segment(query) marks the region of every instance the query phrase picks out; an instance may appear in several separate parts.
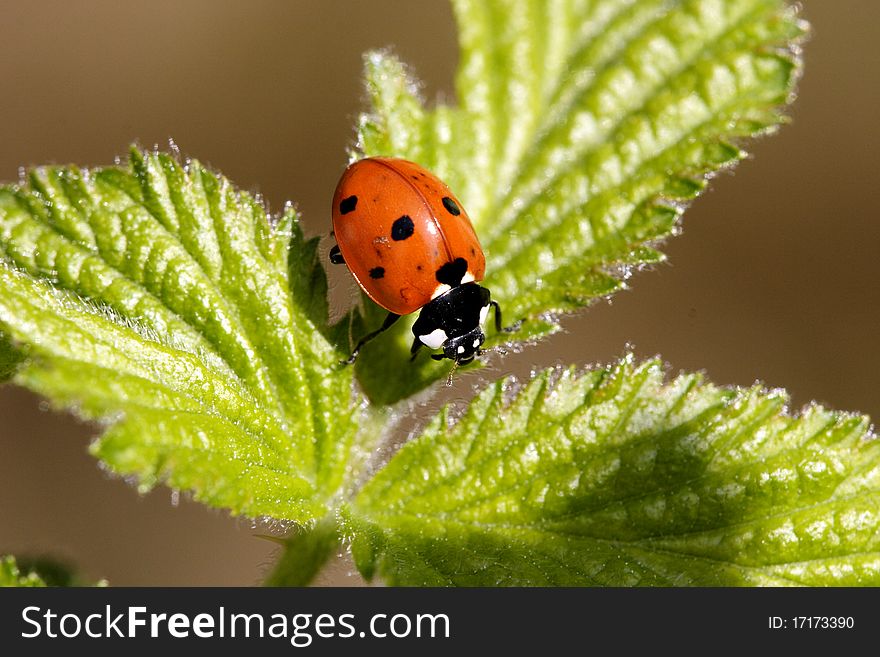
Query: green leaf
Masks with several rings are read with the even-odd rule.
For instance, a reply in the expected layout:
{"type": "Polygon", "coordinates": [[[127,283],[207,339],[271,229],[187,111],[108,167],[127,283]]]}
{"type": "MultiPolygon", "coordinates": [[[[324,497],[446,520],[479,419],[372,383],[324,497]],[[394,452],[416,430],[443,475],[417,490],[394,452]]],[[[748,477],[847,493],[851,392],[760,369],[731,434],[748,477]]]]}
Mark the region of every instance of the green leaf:
{"type": "MultiPolygon", "coordinates": [[[[800,65],[795,45],[806,27],[781,0],[616,0],[539,2],[457,0],[454,4],[461,40],[461,61],[456,82],[459,103],[427,109],[416,94],[417,84],[398,60],[388,53],[370,53],[366,60],[366,78],[373,109],[360,120],[358,155],[398,156],[414,160],[437,173],[462,200],[474,222],[487,256],[486,284],[511,319],[528,319],[514,339],[522,341],[557,330],[557,314],[571,312],[624,287],[628,271],[663,260],[656,242],[673,233],[684,206],[704,189],[708,175],[745,157],[740,139],[766,131],[782,121],[780,106],[789,100],[800,65]]],[[[364,350],[357,374],[372,401],[394,402],[445,376],[447,370],[426,358],[404,371],[396,365],[406,359],[409,324],[404,322],[385,339],[364,350]]],[[[384,313],[368,300],[360,331],[378,326],[384,313]]],[[[489,346],[502,340],[490,335],[489,346]]]]}
{"type": "Polygon", "coordinates": [[[16,349],[2,332],[0,332],[0,383],[4,382],[10,378],[17,369],[24,357],[20,350],[16,349]]]}
{"type": "Polygon", "coordinates": [[[25,574],[22,573],[17,564],[14,556],[2,556],[0,559],[0,587],[43,587],[47,586],[46,582],[33,570],[25,569],[25,574]]]}
{"type": "Polygon", "coordinates": [[[457,422],[446,409],[361,490],[350,509],[356,564],[366,576],[380,575],[392,585],[880,585],[880,441],[870,432],[867,418],[810,405],[797,416],[787,413],[785,393],[777,390],[716,388],[695,375],[682,375],[665,384],[661,365],[655,361],[636,366],[629,357],[615,366],[579,374],[572,369],[546,371],[518,390],[511,380],[499,381],[479,394],[457,422]]]}
{"type": "Polygon", "coordinates": [[[316,258],[316,241],[305,242],[293,211],[288,208],[280,218],[268,218],[263,205],[194,161],[183,164],[171,155],[132,150],[129,165],[86,171],[71,167],[44,167],[31,172],[25,185],[0,188],[0,330],[28,350],[28,359],[18,370],[15,381],[88,418],[101,419],[108,427],[91,449],[116,472],[139,477],[142,490],[164,480],[173,487],[190,490],[202,502],[252,516],[266,515],[307,523],[325,515],[343,486],[350,447],[355,437],[357,405],[351,394],[352,372],[337,365],[343,353],[335,348],[326,321],[326,282],[316,258]]]}
{"type": "Polygon", "coordinates": [[[273,571],[264,584],[271,587],[305,586],[311,583],[324,565],[340,549],[336,518],[327,518],[311,529],[295,532],[289,537],[280,541],[284,549],[280,558],[273,571]]]}
{"type": "Polygon", "coordinates": [[[9,556],[0,556],[0,586],[39,587],[79,587],[90,586],[103,587],[107,586],[106,580],[99,580],[95,582],[85,580],[69,564],[49,556],[9,556]]]}

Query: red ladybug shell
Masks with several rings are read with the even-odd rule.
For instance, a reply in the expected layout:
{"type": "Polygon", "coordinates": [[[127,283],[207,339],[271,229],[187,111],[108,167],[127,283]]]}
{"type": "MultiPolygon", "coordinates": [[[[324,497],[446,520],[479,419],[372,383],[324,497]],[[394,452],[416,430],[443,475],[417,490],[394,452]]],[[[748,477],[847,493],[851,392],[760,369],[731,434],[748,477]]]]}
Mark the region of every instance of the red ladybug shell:
{"type": "Polygon", "coordinates": [[[353,163],[344,172],[334,193],[332,210],[333,228],[340,252],[356,280],[371,299],[391,312],[400,315],[412,313],[455,285],[484,279],[485,258],[473,227],[461,204],[442,181],[419,165],[402,159],[368,158],[353,163]]]}

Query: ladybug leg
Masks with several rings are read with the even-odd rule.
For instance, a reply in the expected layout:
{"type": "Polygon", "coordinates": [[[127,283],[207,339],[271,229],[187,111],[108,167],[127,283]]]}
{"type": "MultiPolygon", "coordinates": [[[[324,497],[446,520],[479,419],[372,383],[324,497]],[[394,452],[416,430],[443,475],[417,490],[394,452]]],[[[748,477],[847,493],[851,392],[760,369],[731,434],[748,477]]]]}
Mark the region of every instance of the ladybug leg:
{"type": "Polygon", "coordinates": [[[353,364],[357,359],[360,349],[366,344],[375,338],[394,324],[400,317],[400,315],[389,312],[380,328],[369,333],[367,335],[360,339],[348,360],[343,361],[343,364],[353,364]]]}
{"type": "Polygon", "coordinates": [[[523,320],[519,320],[512,325],[507,327],[502,327],[502,312],[500,306],[497,301],[491,300],[490,304],[494,309],[494,316],[496,332],[502,332],[509,333],[514,332],[519,329],[523,322],[523,320]]]}
{"type": "Polygon", "coordinates": [[[345,262],[344,258],[341,253],[338,245],[334,245],[331,249],[329,253],[329,259],[332,264],[344,264],[345,262]]]}
{"type": "MultiPolygon", "coordinates": [[[[410,362],[414,361],[420,348],[425,345],[417,337],[412,344],[411,351],[411,355],[410,362]]],[[[431,354],[431,358],[438,361],[442,360],[446,357],[442,354],[431,354]]]]}
{"type": "Polygon", "coordinates": [[[410,362],[414,361],[419,351],[423,345],[423,344],[417,336],[413,341],[410,352],[411,352],[410,362]]]}

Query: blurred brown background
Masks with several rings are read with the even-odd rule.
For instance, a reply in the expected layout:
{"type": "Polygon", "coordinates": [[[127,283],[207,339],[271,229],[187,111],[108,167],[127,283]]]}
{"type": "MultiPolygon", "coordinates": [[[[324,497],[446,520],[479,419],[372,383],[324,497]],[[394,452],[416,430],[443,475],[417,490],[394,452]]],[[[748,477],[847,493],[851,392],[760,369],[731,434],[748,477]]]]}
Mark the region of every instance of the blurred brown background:
{"type": "MultiPolygon", "coordinates": [[[[454,25],[449,7],[442,1],[321,2],[301,1],[25,2],[0,0],[3,32],[0,47],[0,180],[17,180],[20,166],[50,163],[108,164],[133,141],[164,146],[171,136],[184,152],[217,167],[243,188],[262,192],[275,209],[287,199],[296,200],[312,232],[328,230],[328,202],[353,137],[352,124],[363,101],[360,54],[367,49],[391,45],[425,82],[425,97],[451,97],[456,55],[454,25]]],[[[711,191],[686,213],[683,235],[666,244],[670,263],[631,278],[632,290],[564,322],[567,332],[505,360],[502,366],[520,374],[547,364],[608,362],[630,345],[640,357],[661,354],[673,369],[704,370],[715,383],[748,385],[757,380],[791,390],[795,409],[813,398],[838,409],[860,410],[880,418],[878,327],[880,300],[876,258],[880,237],[878,178],[880,75],[880,4],[875,0],[807,1],[802,4],[815,30],[806,48],[806,71],[793,112],[793,125],[751,147],[755,158],[716,180],[711,191]]],[[[132,486],[106,476],[85,452],[92,430],[63,415],[43,411],[38,397],[11,387],[0,389],[0,552],[51,554],[78,564],[89,578],[106,577],[115,585],[248,585],[258,583],[274,559],[275,546],[254,536],[252,524],[183,500],[175,507],[165,487],[141,498],[132,486]]],[[[358,583],[343,561],[322,582],[358,583]]]]}

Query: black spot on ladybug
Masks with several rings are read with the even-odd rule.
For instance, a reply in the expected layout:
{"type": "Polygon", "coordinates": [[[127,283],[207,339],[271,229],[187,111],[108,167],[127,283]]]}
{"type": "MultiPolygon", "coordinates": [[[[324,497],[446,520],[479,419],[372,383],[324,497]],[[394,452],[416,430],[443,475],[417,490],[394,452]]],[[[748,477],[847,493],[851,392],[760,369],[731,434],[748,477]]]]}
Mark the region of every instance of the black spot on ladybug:
{"type": "Polygon", "coordinates": [[[436,271],[436,278],[438,282],[453,287],[461,284],[463,278],[467,272],[468,268],[468,262],[463,258],[458,258],[445,264],[436,271]]]}
{"type": "Polygon", "coordinates": [[[451,215],[456,216],[460,215],[461,211],[455,201],[451,198],[445,195],[442,199],[442,203],[446,209],[451,215]]]}
{"type": "Polygon", "coordinates": [[[416,270],[421,271],[423,270],[423,265],[420,264],[416,266],[416,270]]]}
{"type": "Polygon", "coordinates": [[[413,235],[414,231],[414,224],[411,218],[407,215],[404,215],[394,221],[391,231],[391,238],[396,241],[401,241],[406,239],[413,235]]]}
{"type": "Polygon", "coordinates": [[[418,176],[416,175],[411,175],[411,178],[414,180],[418,180],[418,176]]]}
{"type": "Polygon", "coordinates": [[[344,215],[349,213],[355,210],[358,200],[357,195],[352,195],[342,200],[339,205],[340,213],[344,215]]]}
{"type": "Polygon", "coordinates": [[[372,279],[380,279],[384,277],[385,273],[385,269],[382,267],[375,267],[369,270],[369,274],[372,279]]]}
{"type": "Polygon", "coordinates": [[[476,256],[476,251],[474,247],[471,247],[470,250],[470,252],[472,256],[476,256]]]}

